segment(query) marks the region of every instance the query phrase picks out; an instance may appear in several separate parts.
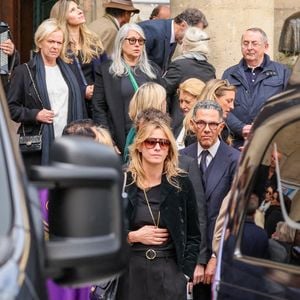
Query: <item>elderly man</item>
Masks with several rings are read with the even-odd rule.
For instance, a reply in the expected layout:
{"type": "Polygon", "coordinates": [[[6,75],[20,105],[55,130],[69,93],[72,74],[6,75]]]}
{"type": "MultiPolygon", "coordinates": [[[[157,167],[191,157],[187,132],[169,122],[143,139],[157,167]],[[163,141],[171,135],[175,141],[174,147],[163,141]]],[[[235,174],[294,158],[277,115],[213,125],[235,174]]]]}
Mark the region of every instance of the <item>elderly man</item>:
{"type": "Polygon", "coordinates": [[[224,126],[223,119],[223,111],[219,104],[213,101],[207,100],[196,103],[193,109],[192,122],[197,139],[197,142],[180,151],[180,153],[197,159],[202,179],[207,207],[207,228],[208,254],[210,257],[204,271],[203,266],[197,264],[193,277],[197,277],[201,280],[194,280],[194,284],[199,284],[194,287],[194,299],[211,299],[210,290],[210,286],[215,272],[216,264],[216,256],[212,251],[213,233],[217,217],[223,200],[230,189],[239,158],[239,151],[229,146],[218,138],[224,126]],[[204,272],[204,276],[198,276],[204,272]]]}
{"type": "Polygon", "coordinates": [[[198,9],[190,8],[185,10],[173,19],[165,20],[149,20],[138,23],[144,31],[146,38],[146,50],[149,58],[162,68],[163,74],[167,68],[171,58],[175,50],[177,43],[181,44],[184,36],[185,32],[189,26],[195,26],[203,29],[207,27],[208,23],[204,14],[198,9]]]}
{"type": "Polygon", "coordinates": [[[89,28],[97,34],[98,34],[108,56],[111,56],[113,49],[115,38],[120,27],[127,23],[129,23],[131,18],[134,14],[139,13],[140,10],[134,7],[131,0],[109,0],[102,4],[105,9],[105,15],[89,24],[89,28]]]}
{"type": "Polygon", "coordinates": [[[170,6],[166,5],[157,5],[153,10],[149,18],[150,20],[165,19],[170,19],[171,17],[171,13],[170,6]]]}
{"type": "Polygon", "coordinates": [[[235,102],[235,107],[229,115],[227,119],[227,124],[234,135],[233,145],[237,148],[242,146],[250,131],[253,121],[260,110],[263,106],[267,99],[276,94],[281,92],[286,88],[290,73],[289,69],[285,66],[279,63],[272,61],[266,53],[269,46],[266,33],[261,28],[251,28],[246,30],[242,36],[241,43],[241,50],[243,57],[239,64],[233,66],[227,69],[223,75],[223,79],[227,79],[231,84],[237,86],[237,92],[235,102]]]}

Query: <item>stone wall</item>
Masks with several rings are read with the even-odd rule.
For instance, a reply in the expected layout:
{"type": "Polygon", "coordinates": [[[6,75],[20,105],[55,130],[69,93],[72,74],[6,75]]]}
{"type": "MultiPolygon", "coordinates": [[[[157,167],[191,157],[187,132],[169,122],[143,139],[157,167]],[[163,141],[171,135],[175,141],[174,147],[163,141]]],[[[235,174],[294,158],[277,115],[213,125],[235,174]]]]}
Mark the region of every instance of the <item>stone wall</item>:
{"type": "Polygon", "coordinates": [[[249,27],[260,27],[265,30],[269,38],[270,43],[269,54],[273,58],[273,50],[274,4],[274,0],[254,0],[250,1],[228,0],[212,0],[208,1],[204,0],[171,0],[172,13],[176,14],[188,7],[195,7],[201,9],[205,14],[208,20],[209,24],[207,31],[210,37],[210,56],[209,61],[216,67],[217,73],[217,77],[220,77],[225,69],[234,64],[238,63],[241,58],[240,45],[241,34],[249,27]]]}

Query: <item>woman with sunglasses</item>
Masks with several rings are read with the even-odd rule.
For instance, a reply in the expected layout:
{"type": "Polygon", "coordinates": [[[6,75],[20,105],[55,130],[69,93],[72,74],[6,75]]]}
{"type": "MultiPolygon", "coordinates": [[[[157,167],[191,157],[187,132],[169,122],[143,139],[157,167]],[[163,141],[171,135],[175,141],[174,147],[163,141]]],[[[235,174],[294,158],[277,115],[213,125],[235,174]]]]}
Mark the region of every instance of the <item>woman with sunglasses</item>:
{"type": "Polygon", "coordinates": [[[186,298],[186,287],[190,277],[192,278],[200,246],[200,236],[196,202],[193,187],[186,174],[180,173],[176,143],[169,126],[162,120],[155,119],[149,122],[140,124],[136,137],[130,148],[130,160],[126,176],[126,191],[128,195],[128,205],[126,212],[129,223],[129,228],[127,240],[131,247],[131,255],[128,268],[120,280],[116,299],[129,300],[141,299],[145,300],[149,299],[180,300],[186,298]]]}
{"type": "Polygon", "coordinates": [[[141,27],[136,24],[125,24],[120,28],[115,41],[112,61],[107,61],[100,65],[96,72],[96,77],[94,93],[92,101],[93,103],[93,120],[108,128],[120,153],[124,150],[126,137],[132,125],[132,122],[129,117],[128,112],[129,103],[132,97],[139,86],[146,82],[152,81],[160,83],[160,71],[158,66],[150,62],[147,58],[145,47],[145,36],[141,27]]]}

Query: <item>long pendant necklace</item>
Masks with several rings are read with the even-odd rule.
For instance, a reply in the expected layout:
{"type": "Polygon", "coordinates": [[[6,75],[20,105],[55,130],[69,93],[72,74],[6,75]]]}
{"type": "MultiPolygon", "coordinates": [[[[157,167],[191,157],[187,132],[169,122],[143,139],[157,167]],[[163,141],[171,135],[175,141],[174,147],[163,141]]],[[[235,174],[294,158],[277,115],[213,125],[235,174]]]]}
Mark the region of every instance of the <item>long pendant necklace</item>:
{"type": "Polygon", "coordinates": [[[154,225],[158,228],[159,227],[160,217],[160,210],[158,213],[157,222],[155,222],[155,219],[150,205],[145,189],[143,189],[144,194],[145,198],[148,208],[150,214],[154,225]]]}

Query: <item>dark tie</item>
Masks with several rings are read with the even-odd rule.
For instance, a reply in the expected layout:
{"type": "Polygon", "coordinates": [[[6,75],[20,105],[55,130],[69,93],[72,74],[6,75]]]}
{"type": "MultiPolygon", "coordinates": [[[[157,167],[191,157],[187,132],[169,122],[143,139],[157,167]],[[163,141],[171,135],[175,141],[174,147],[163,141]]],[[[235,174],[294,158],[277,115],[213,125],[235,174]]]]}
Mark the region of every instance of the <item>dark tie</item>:
{"type": "Polygon", "coordinates": [[[176,42],[172,43],[170,45],[169,59],[171,59],[175,51],[177,44],[176,42]]]}
{"type": "Polygon", "coordinates": [[[207,157],[209,153],[209,151],[207,150],[203,150],[201,153],[200,168],[201,174],[204,175],[207,168],[207,157]]]}

